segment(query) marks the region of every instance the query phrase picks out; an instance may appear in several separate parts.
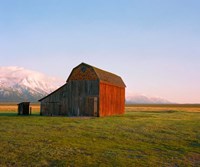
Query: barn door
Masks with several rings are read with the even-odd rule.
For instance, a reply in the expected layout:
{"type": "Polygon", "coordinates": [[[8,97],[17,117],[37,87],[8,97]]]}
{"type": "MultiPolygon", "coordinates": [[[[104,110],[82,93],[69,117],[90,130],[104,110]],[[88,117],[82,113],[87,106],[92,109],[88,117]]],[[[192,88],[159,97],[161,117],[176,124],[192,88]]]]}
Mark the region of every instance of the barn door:
{"type": "Polygon", "coordinates": [[[86,112],[88,116],[97,116],[97,97],[88,97],[87,100],[87,112],[86,112]]]}
{"type": "Polygon", "coordinates": [[[94,97],[94,116],[97,116],[97,97],[94,97]]]}

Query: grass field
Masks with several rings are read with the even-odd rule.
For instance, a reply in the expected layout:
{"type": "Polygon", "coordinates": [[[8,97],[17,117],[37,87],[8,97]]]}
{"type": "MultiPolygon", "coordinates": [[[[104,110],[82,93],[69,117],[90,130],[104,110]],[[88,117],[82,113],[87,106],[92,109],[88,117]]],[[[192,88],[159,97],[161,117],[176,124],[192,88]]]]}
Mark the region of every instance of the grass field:
{"type": "Polygon", "coordinates": [[[16,112],[17,108],[15,104],[0,104],[0,166],[140,166],[164,166],[168,167],[183,166],[200,166],[200,105],[132,105],[126,107],[126,113],[120,116],[116,116],[99,118],[90,118],[86,117],[82,118],[53,117],[39,116],[39,108],[38,104],[32,105],[33,116],[18,116],[16,112]]]}

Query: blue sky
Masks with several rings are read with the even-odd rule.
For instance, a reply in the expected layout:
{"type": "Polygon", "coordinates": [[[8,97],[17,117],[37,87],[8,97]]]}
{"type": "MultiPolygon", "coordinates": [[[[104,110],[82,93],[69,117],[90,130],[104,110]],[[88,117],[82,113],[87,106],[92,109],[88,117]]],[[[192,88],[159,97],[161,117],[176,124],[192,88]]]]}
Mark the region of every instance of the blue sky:
{"type": "Polygon", "coordinates": [[[45,73],[49,75],[56,76],[66,79],[71,71],[71,69],[82,62],[85,62],[120,75],[124,80],[127,86],[127,94],[143,94],[148,96],[161,97],[169,100],[173,102],[186,103],[200,103],[200,9],[200,1],[196,0],[0,0],[0,66],[20,66],[45,73]]]}

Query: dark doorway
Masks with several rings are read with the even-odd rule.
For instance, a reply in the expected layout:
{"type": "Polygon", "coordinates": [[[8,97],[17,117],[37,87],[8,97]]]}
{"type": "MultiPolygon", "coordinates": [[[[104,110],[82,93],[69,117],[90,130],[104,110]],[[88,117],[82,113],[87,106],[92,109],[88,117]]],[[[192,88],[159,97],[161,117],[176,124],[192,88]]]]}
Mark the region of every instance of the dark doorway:
{"type": "Polygon", "coordinates": [[[99,98],[95,97],[87,97],[87,108],[86,106],[87,110],[86,112],[88,116],[97,116],[97,104],[98,100],[97,99],[99,98]]]}
{"type": "Polygon", "coordinates": [[[30,102],[21,102],[23,103],[19,103],[18,106],[18,115],[29,115],[29,106],[30,102]]]}

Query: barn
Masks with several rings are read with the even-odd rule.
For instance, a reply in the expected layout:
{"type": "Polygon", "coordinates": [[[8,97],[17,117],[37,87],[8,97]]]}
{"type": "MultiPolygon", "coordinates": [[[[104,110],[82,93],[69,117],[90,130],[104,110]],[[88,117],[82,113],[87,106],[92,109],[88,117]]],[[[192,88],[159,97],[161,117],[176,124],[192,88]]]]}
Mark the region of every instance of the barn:
{"type": "Polygon", "coordinates": [[[52,116],[56,115],[73,116],[93,116],[97,117],[114,115],[119,114],[123,114],[125,106],[125,88],[126,86],[121,77],[114,74],[95,67],[84,63],[81,64],[74,68],[68,78],[65,84],[50,94],[43,98],[39,100],[41,102],[40,113],[42,115],[48,115],[52,116]]]}

